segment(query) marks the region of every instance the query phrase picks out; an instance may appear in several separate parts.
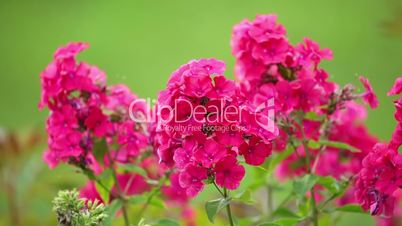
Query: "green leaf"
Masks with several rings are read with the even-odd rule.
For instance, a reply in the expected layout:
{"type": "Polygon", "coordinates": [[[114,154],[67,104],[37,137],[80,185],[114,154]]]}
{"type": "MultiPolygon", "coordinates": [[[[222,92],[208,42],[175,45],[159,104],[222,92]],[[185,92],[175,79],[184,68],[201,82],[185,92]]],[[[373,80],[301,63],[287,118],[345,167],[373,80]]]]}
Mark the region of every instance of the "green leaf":
{"type": "MultiPolygon", "coordinates": [[[[131,205],[135,205],[144,204],[148,201],[148,197],[147,194],[144,194],[140,196],[133,196],[128,199],[130,200],[128,200],[131,205]]],[[[163,201],[159,198],[155,196],[154,196],[149,203],[149,205],[150,205],[161,208],[165,208],[165,205],[163,201]]]]}
{"type": "Polygon", "coordinates": [[[133,173],[138,174],[146,178],[148,177],[147,172],[142,168],[137,165],[133,164],[119,164],[119,168],[118,171],[121,172],[127,171],[133,173]]]}
{"type": "Polygon", "coordinates": [[[122,207],[122,203],[120,199],[116,199],[109,205],[108,205],[106,209],[107,217],[104,222],[103,225],[104,226],[110,226],[112,222],[113,219],[115,219],[116,214],[121,207],[122,207]]]}
{"type": "Polygon", "coordinates": [[[307,112],[304,116],[305,119],[316,121],[321,121],[327,116],[323,115],[319,115],[315,112],[307,112]]]}
{"type": "Polygon", "coordinates": [[[173,220],[169,219],[162,219],[153,224],[150,225],[154,226],[179,226],[181,225],[177,222],[173,220]]]}
{"type": "Polygon", "coordinates": [[[309,140],[308,145],[309,147],[313,149],[317,149],[324,145],[327,146],[344,150],[348,150],[356,153],[361,152],[360,150],[346,143],[336,141],[320,140],[319,141],[309,140]]]}
{"type": "Polygon", "coordinates": [[[101,138],[103,139],[97,140],[95,141],[93,145],[93,153],[95,157],[98,162],[102,162],[103,164],[105,154],[106,154],[108,150],[108,146],[105,138],[101,138]]]}
{"type": "Polygon", "coordinates": [[[245,190],[233,196],[233,199],[249,205],[255,204],[255,201],[252,196],[252,192],[248,189],[246,190],[245,190]]]}
{"type": "Polygon", "coordinates": [[[214,223],[215,218],[219,211],[225,207],[230,203],[230,200],[222,198],[218,199],[217,199],[206,202],[205,207],[208,218],[211,223],[214,223]]]}
{"type": "Polygon", "coordinates": [[[97,180],[95,185],[96,187],[96,189],[101,197],[105,203],[108,203],[109,201],[110,196],[109,192],[113,186],[114,183],[113,178],[112,172],[110,169],[106,169],[108,170],[104,170],[98,177],[97,175],[97,180]]]}
{"type": "Polygon", "coordinates": [[[341,187],[342,187],[340,183],[334,178],[330,176],[319,176],[317,182],[317,184],[319,184],[323,186],[327,189],[333,194],[341,192],[341,187]]]}
{"type": "Polygon", "coordinates": [[[308,174],[303,177],[295,180],[294,179],[293,186],[293,193],[300,199],[301,199],[305,196],[306,192],[310,190],[315,184],[317,180],[317,177],[314,175],[308,174]]]}
{"type": "Polygon", "coordinates": [[[258,225],[259,226],[293,226],[298,224],[302,219],[279,219],[281,220],[277,220],[272,222],[263,223],[258,225]]]}
{"type": "Polygon", "coordinates": [[[275,216],[281,218],[294,218],[298,219],[302,217],[298,215],[290,210],[286,208],[280,207],[282,208],[278,208],[273,214],[275,216]]]}
{"type": "Polygon", "coordinates": [[[360,207],[362,206],[356,205],[345,205],[341,207],[335,209],[335,211],[343,212],[356,213],[361,213],[366,214],[366,212],[360,207]]]}
{"type": "Polygon", "coordinates": [[[164,203],[163,200],[158,197],[153,197],[151,201],[150,200],[150,205],[161,208],[166,208],[164,203]]]}
{"type": "Polygon", "coordinates": [[[147,198],[144,196],[131,196],[128,201],[130,204],[135,205],[141,204],[146,202],[147,198]]]}

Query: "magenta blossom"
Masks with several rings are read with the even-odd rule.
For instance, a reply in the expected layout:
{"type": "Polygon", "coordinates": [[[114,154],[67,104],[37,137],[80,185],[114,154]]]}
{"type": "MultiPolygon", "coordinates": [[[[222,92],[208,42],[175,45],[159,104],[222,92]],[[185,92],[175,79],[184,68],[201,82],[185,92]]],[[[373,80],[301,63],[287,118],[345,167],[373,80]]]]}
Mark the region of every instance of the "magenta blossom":
{"type": "Polygon", "coordinates": [[[386,94],[389,96],[400,94],[402,93],[402,77],[398,77],[395,81],[394,85],[393,86],[389,92],[386,94]]]}
{"type": "Polygon", "coordinates": [[[185,189],[186,189],[186,193],[187,195],[192,197],[196,195],[203,189],[204,185],[203,181],[207,179],[208,178],[207,174],[207,170],[205,168],[189,164],[180,175],[179,178],[179,182],[181,187],[185,189]]]}
{"type": "Polygon", "coordinates": [[[233,190],[239,187],[241,181],[244,177],[245,175],[245,171],[244,167],[238,164],[236,158],[233,156],[228,156],[217,163],[215,168],[216,176],[216,183],[220,186],[229,189],[233,190]]]}
{"type": "Polygon", "coordinates": [[[249,165],[261,165],[271,153],[270,149],[272,140],[277,136],[277,130],[272,119],[268,117],[270,108],[263,104],[258,108],[250,104],[247,99],[240,91],[239,87],[232,81],[227,79],[223,74],[225,67],[223,62],[212,59],[203,59],[191,61],[174,72],[168,82],[167,89],[160,92],[157,107],[157,122],[155,126],[155,134],[154,141],[161,164],[178,169],[180,177],[180,185],[187,190],[187,194],[194,196],[200,192],[206,183],[205,179],[215,180],[219,186],[229,189],[236,189],[243,177],[240,173],[245,170],[238,162],[237,157],[243,155],[249,165]],[[232,169],[226,169],[224,165],[229,160],[237,166],[232,169]],[[247,150],[239,150],[243,143],[251,145],[247,150]],[[223,178],[224,175],[230,175],[232,178],[223,178]]]}
{"type": "Polygon", "coordinates": [[[359,79],[363,85],[366,91],[366,92],[362,94],[363,100],[370,105],[371,108],[374,109],[378,107],[378,100],[376,95],[373,90],[371,85],[368,80],[368,79],[362,76],[360,76],[359,79]]]}
{"type": "Polygon", "coordinates": [[[389,149],[386,144],[377,144],[372,152],[367,155],[363,161],[363,167],[356,182],[356,190],[355,195],[358,201],[365,210],[370,210],[371,215],[379,215],[383,214],[387,216],[392,215],[396,198],[393,195],[395,191],[402,187],[402,155],[397,153],[395,150],[389,149]]]}

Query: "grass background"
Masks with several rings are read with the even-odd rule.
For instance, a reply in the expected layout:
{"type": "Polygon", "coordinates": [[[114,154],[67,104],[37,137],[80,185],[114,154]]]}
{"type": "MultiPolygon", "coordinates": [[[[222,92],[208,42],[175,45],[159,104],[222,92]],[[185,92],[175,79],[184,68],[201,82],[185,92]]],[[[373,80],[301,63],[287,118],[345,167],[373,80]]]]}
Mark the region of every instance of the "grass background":
{"type": "MultiPolygon", "coordinates": [[[[8,130],[23,132],[30,128],[36,127],[43,128],[47,111],[40,112],[37,108],[40,94],[39,74],[51,60],[53,53],[57,47],[71,41],[84,41],[90,43],[91,48],[82,54],[80,58],[98,66],[107,73],[110,84],[125,83],[141,97],[156,97],[158,91],[164,87],[171,72],[181,65],[194,58],[213,57],[223,60],[227,63],[227,76],[232,77],[234,61],[229,44],[232,26],[245,18],[253,19],[256,14],[277,13],[280,21],[286,26],[290,40],[293,44],[299,42],[304,37],[309,37],[319,42],[321,46],[331,48],[334,53],[334,61],[324,63],[324,67],[329,71],[333,79],[341,84],[353,83],[358,85],[358,75],[363,74],[369,78],[380,99],[380,108],[369,112],[368,125],[371,131],[383,140],[389,139],[395,123],[392,119],[393,110],[392,99],[385,96],[397,76],[401,76],[402,42],[402,3],[397,0],[371,1],[363,0],[336,0],[332,1],[312,0],[287,1],[271,0],[221,0],[187,1],[183,0],[157,1],[136,0],[128,1],[52,1],[0,1],[0,126],[8,130]]],[[[40,147],[18,160],[16,166],[22,175],[17,176],[23,187],[19,189],[19,202],[25,225],[55,225],[54,217],[51,212],[50,201],[58,189],[82,184],[83,180],[69,168],[63,167],[51,172],[41,161],[41,152],[44,147],[40,147]]],[[[0,225],[8,225],[7,198],[2,188],[0,194],[0,225]]],[[[356,219],[369,225],[370,219],[364,216],[354,215],[349,217],[341,225],[352,225],[356,219]]],[[[201,211],[200,222],[205,222],[205,215],[201,211]]]]}

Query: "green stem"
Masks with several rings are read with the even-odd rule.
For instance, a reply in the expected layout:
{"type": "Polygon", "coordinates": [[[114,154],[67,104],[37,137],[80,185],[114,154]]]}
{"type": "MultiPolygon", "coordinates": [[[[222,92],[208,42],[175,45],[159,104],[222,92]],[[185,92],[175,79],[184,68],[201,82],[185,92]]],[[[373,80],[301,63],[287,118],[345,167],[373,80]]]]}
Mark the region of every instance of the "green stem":
{"type": "Polygon", "coordinates": [[[142,219],[143,215],[146,211],[153,199],[160,191],[160,190],[165,183],[168,178],[170,174],[170,172],[167,172],[163,178],[161,180],[157,187],[154,189],[152,191],[148,197],[145,203],[141,209],[138,213],[136,218],[138,222],[137,223],[142,219]]]}
{"type": "Polygon", "coordinates": [[[222,192],[220,188],[219,188],[215,182],[214,180],[213,184],[214,186],[223,197],[225,197],[224,193],[222,192]]]}
{"type": "MultiPolygon", "coordinates": [[[[226,209],[230,225],[230,226],[234,226],[234,222],[232,214],[230,204],[230,200],[229,202],[226,206],[226,209]]],[[[223,195],[224,193],[224,198],[227,199],[228,197],[228,193],[226,188],[224,188],[223,195]]]]}
{"type": "MultiPolygon", "coordinates": [[[[302,134],[302,142],[304,150],[306,154],[306,162],[308,174],[312,174],[311,157],[312,157],[310,151],[308,147],[308,140],[307,140],[305,135],[304,128],[301,123],[300,129],[302,134]]],[[[315,194],[314,185],[310,190],[311,201],[312,207],[312,221],[314,226],[318,226],[318,212],[315,198],[315,194]]]]}
{"type": "Polygon", "coordinates": [[[318,226],[318,213],[315,197],[314,185],[313,187],[310,191],[311,195],[312,209],[312,218],[313,224],[314,226],[318,226]]]}
{"type": "Polygon", "coordinates": [[[125,225],[126,226],[130,226],[128,214],[127,207],[127,201],[120,185],[118,181],[117,175],[116,171],[114,167],[114,162],[109,152],[108,151],[108,155],[110,162],[110,166],[109,168],[111,169],[114,181],[118,192],[118,197],[116,197],[122,201],[122,209],[125,225]]]}
{"type": "Polygon", "coordinates": [[[273,189],[271,185],[269,183],[267,186],[267,208],[268,216],[270,216],[273,212],[273,189]]]}

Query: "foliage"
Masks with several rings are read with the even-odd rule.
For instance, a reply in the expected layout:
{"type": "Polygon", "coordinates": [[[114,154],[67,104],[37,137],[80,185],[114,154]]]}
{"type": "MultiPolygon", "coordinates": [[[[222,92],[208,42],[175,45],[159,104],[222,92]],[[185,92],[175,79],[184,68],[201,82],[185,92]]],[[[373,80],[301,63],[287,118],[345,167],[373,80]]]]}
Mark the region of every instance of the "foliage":
{"type": "Polygon", "coordinates": [[[80,199],[76,190],[71,191],[65,190],[67,191],[60,191],[53,201],[53,209],[57,214],[58,222],[60,226],[97,226],[102,225],[107,215],[105,212],[105,208],[103,204],[100,204],[98,200],[92,201],[90,200],[80,199]]]}

